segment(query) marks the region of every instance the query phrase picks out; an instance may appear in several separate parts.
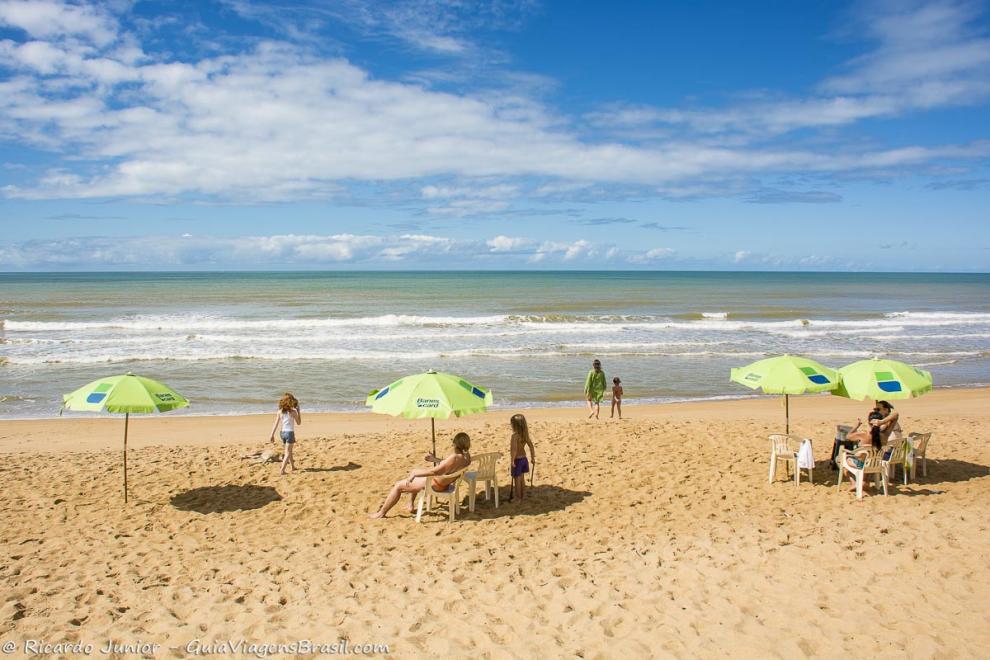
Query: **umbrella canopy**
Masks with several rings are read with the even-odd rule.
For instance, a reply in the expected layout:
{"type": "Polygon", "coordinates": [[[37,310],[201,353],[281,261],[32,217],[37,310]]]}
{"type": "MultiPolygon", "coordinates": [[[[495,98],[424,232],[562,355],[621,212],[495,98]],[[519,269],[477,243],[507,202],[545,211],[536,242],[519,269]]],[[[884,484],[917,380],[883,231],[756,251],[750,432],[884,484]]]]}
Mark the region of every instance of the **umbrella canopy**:
{"type": "Polygon", "coordinates": [[[374,390],[367,396],[366,405],[371,407],[372,412],[404,417],[409,419],[430,418],[433,431],[434,454],[435,450],[435,419],[446,419],[452,416],[457,417],[484,411],[493,403],[493,396],[490,390],[475,385],[458,376],[431,370],[425,373],[407,376],[392,383],[380,390],[374,390]]]}
{"type": "Polygon", "coordinates": [[[69,410],[97,412],[104,410],[113,413],[125,413],[123,456],[124,482],[124,502],[128,501],[127,478],[127,441],[129,413],[143,413],[164,412],[184,407],[189,404],[188,400],[167,386],[155,380],[128,373],[124,375],[113,376],[96,380],[68,394],[63,396],[63,409],[69,410]]]}
{"type": "Polygon", "coordinates": [[[832,391],[832,394],[856,400],[873,399],[881,400],[888,399],[906,399],[921,396],[933,389],[932,373],[895,360],[873,358],[855,362],[839,369],[841,380],[839,387],[832,391]]]}
{"type": "Polygon", "coordinates": [[[730,373],[730,380],[753,389],[758,389],[767,394],[785,394],[786,433],[789,433],[789,395],[820,392],[834,390],[839,382],[838,372],[810,359],[799,356],[781,355],[757,361],[745,367],[733,368],[730,373]]]}
{"type": "Polygon", "coordinates": [[[163,412],[188,406],[189,401],[167,386],[154,380],[129,373],[124,375],[113,376],[96,380],[63,397],[63,408],[68,410],[97,412],[104,410],[113,413],[144,413],[163,412]]]}

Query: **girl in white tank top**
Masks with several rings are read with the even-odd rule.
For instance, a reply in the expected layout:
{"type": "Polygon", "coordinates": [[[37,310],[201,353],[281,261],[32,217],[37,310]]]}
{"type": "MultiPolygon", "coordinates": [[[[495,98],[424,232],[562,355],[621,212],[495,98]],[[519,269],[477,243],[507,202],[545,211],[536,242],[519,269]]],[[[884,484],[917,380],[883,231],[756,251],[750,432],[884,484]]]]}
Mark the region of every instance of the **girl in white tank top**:
{"type": "Polygon", "coordinates": [[[298,400],[291,393],[285,392],[278,404],[278,411],[275,416],[274,423],[270,436],[270,441],[274,443],[275,432],[281,427],[280,437],[283,442],[284,452],[280,474],[285,475],[287,466],[291,466],[293,472],[297,471],[294,463],[293,450],[295,442],[295,427],[302,424],[298,400]]]}

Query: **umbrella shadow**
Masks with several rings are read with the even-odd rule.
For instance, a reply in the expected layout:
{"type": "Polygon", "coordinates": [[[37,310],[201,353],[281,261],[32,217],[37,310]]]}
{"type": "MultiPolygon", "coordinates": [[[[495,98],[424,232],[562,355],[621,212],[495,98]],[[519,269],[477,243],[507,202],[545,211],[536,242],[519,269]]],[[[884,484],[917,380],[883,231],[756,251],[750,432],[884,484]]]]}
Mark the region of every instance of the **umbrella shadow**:
{"type": "MultiPolygon", "coordinates": [[[[480,489],[476,499],[476,507],[473,513],[468,511],[466,492],[457,519],[476,520],[488,520],[506,517],[543,515],[555,511],[559,511],[580,502],[593,494],[588,491],[577,491],[551,485],[539,485],[526,489],[526,495],[522,502],[512,503],[507,502],[509,487],[500,488],[499,507],[494,508],[494,500],[486,501],[480,489]]],[[[424,512],[424,517],[428,515],[437,519],[448,520],[448,512],[445,505],[434,508],[432,512],[424,512]]]]}
{"type": "Polygon", "coordinates": [[[362,468],[362,465],[350,461],[345,465],[338,465],[327,468],[321,467],[310,467],[301,469],[300,472],[327,472],[350,471],[356,470],[362,468]]]}
{"type": "Polygon", "coordinates": [[[169,502],[177,509],[205,514],[252,510],[261,508],[273,502],[283,499],[273,487],[248,484],[229,484],[221,486],[211,486],[196,488],[174,495],[169,502]]]}

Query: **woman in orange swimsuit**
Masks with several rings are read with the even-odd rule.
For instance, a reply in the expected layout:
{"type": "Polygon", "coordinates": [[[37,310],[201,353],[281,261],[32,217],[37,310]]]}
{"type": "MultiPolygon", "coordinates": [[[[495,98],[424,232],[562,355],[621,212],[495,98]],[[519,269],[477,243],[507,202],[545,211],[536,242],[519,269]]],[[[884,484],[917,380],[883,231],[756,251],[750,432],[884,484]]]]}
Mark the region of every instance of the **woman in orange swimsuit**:
{"type": "Polygon", "coordinates": [[[454,452],[441,461],[431,454],[425,457],[436,465],[429,468],[418,468],[411,470],[407,479],[396,481],[379,510],[368,515],[373,519],[384,518],[389,510],[395,505],[404,493],[410,493],[409,513],[413,513],[415,497],[428,484],[438,492],[444,492],[454,480],[444,476],[455,473],[467,467],[471,462],[471,457],[469,452],[470,440],[468,434],[462,432],[456,434],[453,439],[454,452]]]}

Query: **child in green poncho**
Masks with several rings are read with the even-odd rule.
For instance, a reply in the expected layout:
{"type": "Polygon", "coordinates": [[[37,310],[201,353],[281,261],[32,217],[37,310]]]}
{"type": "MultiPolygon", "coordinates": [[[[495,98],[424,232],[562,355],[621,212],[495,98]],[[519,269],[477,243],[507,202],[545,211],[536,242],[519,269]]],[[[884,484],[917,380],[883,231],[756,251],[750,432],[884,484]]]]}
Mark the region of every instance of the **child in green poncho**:
{"type": "Polygon", "coordinates": [[[594,359],[592,370],[587,374],[584,391],[588,404],[589,414],[588,418],[593,417],[598,420],[600,409],[600,404],[604,396],[606,388],[606,377],[599,360],[594,359]]]}

